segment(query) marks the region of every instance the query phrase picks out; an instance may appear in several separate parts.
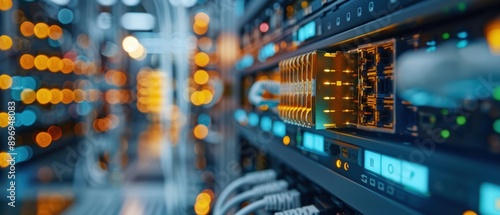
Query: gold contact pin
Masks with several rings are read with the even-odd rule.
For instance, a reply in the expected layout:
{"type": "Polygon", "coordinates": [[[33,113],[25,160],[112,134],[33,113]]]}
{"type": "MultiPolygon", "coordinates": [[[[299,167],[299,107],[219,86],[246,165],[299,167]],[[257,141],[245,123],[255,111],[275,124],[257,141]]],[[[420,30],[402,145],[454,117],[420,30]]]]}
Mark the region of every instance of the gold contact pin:
{"type": "Polygon", "coordinates": [[[329,124],[324,124],[322,125],[326,128],[336,128],[337,127],[335,123],[331,123],[329,124]]]}
{"type": "Polygon", "coordinates": [[[279,67],[282,79],[283,88],[280,92],[280,104],[281,108],[278,108],[280,116],[289,123],[306,127],[315,127],[319,129],[345,127],[345,121],[351,121],[355,120],[355,115],[351,113],[342,113],[342,109],[355,109],[355,104],[352,104],[353,98],[357,89],[350,87],[357,84],[356,81],[355,70],[350,67],[345,67],[348,63],[342,52],[331,53],[327,53],[320,51],[315,51],[284,60],[280,62],[279,67]],[[342,96],[349,97],[344,100],[339,100],[342,96]],[[328,86],[336,86],[334,90],[328,86]],[[346,102],[347,106],[343,105],[346,102]]]}

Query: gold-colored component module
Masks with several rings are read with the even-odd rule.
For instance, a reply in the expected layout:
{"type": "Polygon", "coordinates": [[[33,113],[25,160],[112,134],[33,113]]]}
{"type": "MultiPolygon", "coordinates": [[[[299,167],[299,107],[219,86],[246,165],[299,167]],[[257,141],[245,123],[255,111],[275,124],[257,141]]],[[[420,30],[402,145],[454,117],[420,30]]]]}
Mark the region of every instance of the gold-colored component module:
{"type": "Polygon", "coordinates": [[[356,59],[357,55],[343,54],[342,52],[330,53],[319,51],[315,51],[295,57],[284,60],[279,63],[279,67],[281,76],[280,103],[278,110],[280,116],[285,122],[305,127],[313,127],[317,129],[349,127],[356,126],[357,112],[357,76],[356,59]]]}

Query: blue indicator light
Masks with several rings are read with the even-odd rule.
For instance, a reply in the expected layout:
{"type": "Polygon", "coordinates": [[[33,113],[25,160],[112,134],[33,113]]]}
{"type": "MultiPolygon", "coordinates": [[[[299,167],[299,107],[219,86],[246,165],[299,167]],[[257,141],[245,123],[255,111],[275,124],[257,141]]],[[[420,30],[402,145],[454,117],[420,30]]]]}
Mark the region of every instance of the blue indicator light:
{"type": "Polygon", "coordinates": [[[437,48],[434,46],[430,47],[429,46],[426,50],[426,52],[432,52],[436,51],[437,48]]]}
{"type": "Polygon", "coordinates": [[[303,137],[303,146],[306,150],[321,154],[325,154],[324,145],[324,137],[320,135],[315,134],[308,132],[304,132],[303,137]]]}
{"type": "Polygon", "coordinates": [[[466,40],[462,40],[458,42],[456,46],[458,47],[456,48],[464,48],[468,45],[468,41],[466,40]]]}
{"type": "Polygon", "coordinates": [[[304,132],[303,139],[303,147],[309,150],[314,150],[314,134],[308,132],[304,132]]]}
{"type": "Polygon", "coordinates": [[[259,61],[263,62],[269,58],[270,57],[274,56],[275,52],[275,44],[273,43],[269,43],[261,48],[258,55],[259,61]]]}
{"type": "Polygon", "coordinates": [[[324,149],[324,137],[320,135],[315,135],[314,140],[314,150],[317,152],[323,153],[325,152],[324,149]]]}
{"type": "Polygon", "coordinates": [[[272,121],[269,117],[265,116],[261,118],[261,122],[260,125],[262,130],[268,132],[270,132],[272,128],[272,121]]]}
{"type": "Polygon", "coordinates": [[[313,22],[309,22],[309,23],[299,28],[298,31],[296,41],[298,42],[302,42],[316,35],[316,25],[314,21],[313,22]]]}
{"type": "Polygon", "coordinates": [[[273,131],[274,135],[280,137],[284,137],[286,134],[286,126],[283,122],[279,121],[275,121],[273,124],[273,131]]]}
{"type": "Polygon", "coordinates": [[[500,185],[498,185],[490,183],[482,183],[480,187],[479,206],[480,214],[500,214],[500,185]]]}
{"type": "Polygon", "coordinates": [[[253,127],[257,126],[259,123],[259,116],[255,113],[250,113],[249,116],[249,125],[253,127]]]}
{"type": "Polygon", "coordinates": [[[381,163],[381,172],[382,176],[392,181],[400,183],[401,181],[401,160],[387,156],[382,156],[381,163]]]}
{"type": "Polygon", "coordinates": [[[369,171],[382,176],[387,179],[400,184],[404,186],[404,188],[410,191],[414,191],[424,195],[429,195],[429,184],[428,186],[429,171],[428,167],[418,164],[398,159],[392,157],[379,154],[371,151],[365,150],[364,153],[364,168],[369,171]]]}
{"type": "Polygon", "coordinates": [[[367,151],[367,149],[364,154],[364,168],[368,170],[377,174],[381,174],[381,155],[377,153],[371,151],[367,151]]]}
{"type": "Polygon", "coordinates": [[[254,61],[254,59],[252,55],[247,54],[236,63],[235,68],[239,70],[247,68],[253,65],[254,61]]]}
{"type": "Polygon", "coordinates": [[[427,167],[418,164],[405,161],[402,161],[402,175],[401,180],[403,185],[411,190],[414,190],[423,194],[429,193],[428,192],[428,183],[429,171],[427,167]]]}
{"type": "Polygon", "coordinates": [[[426,42],[426,45],[429,46],[435,46],[436,45],[436,41],[433,40],[431,41],[426,42]]]}
{"type": "Polygon", "coordinates": [[[467,38],[468,34],[466,31],[461,31],[463,32],[459,32],[457,35],[458,38],[463,39],[467,38]]]}

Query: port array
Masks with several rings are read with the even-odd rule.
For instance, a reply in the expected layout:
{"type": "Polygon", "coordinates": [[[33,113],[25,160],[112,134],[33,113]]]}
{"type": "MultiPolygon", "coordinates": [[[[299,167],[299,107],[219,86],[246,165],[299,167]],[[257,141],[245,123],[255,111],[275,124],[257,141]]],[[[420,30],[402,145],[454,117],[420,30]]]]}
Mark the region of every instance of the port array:
{"type": "Polygon", "coordinates": [[[394,80],[394,68],[395,46],[395,41],[392,39],[377,43],[360,46],[356,51],[358,55],[359,92],[358,97],[359,107],[358,124],[358,128],[368,130],[372,130],[392,133],[396,130],[394,121],[395,111],[394,80]]]}

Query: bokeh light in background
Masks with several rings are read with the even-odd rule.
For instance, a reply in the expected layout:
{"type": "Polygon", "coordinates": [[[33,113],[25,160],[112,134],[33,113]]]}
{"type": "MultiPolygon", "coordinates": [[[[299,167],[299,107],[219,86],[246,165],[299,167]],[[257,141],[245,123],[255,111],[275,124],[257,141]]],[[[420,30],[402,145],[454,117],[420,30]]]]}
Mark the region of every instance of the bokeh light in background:
{"type": "Polygon", "coordinates": [[[36,69],[42,71],[47,69],[48,57],[48,56],[41,54],[42,55],[37,55],[34,60],[34,64],[36,69]]]}
{"type": "Polygon", "coordinates": [[[19,62],[21,67],[26,70],[32,69],[34,66],[35,59],[32,55],[28,54],[23,54],[20,59],[19,62]]]}
{"type": "Polygon", "coordinates": [[[208,23],[202,20],[196,20],[193,25],[193,30],[196,34],[201,35],[205,34],[208,30],[208,23]]]}
{"type": "Polygon", "coordinates": [[[195,64],[201,67],[203,67],[207,66],[210,61],[210,59],[208,55],[209,54],[207,54],[203,52],[200,52],[196,54],[195,57],[194,62],[195,60],[195,64]]]}
{"type": "Polygon", "coordinates": [[[10,154],[9,154],[5,152],[0,152],[0,167],[3,168],[7,167],[9,165],[9,161],[11,158],[10,154]]]}
{"type": "MultiPolygon", "coordinates": [[[[168,40],[169,44],[152,45],[151,41],[169,35],[159,31],[164,23],[146,7],[150,2],[138,0],[103,0],[89,1],[97,7],[80,7],[88,1],[64,0],[49,0],[45,1],[23,0],[18,1],[0,0],[0,10],[8,10],[9,31],[0,33],[0,49],[13,60],[6,74],[0,74],[0,88],[6,97],[17,102],[15,126],[18,132],[18,145],[16,149],[18,162],[30,160],[30,183],[51,184],[61,179],[52,166],[38,159],[47,157],[50,162],[57,162],[58,152],[77,147],[92,147],[96,160],[91,161],[90,173],[86,172],[84,180],[94,180],[95,171],[102,175],[106,183],[120,186],[128,163],[138,159],[159,159],[166,139],[173,145],[184,140],[183,132],[202,141],[218,134],[209,130],[218,125],[207,112],[194,117],[196,127],[188,121],[189,113],[175,101],[175,93],[192,100],[195,108],[207,109],[217,93],[212,81],[215,77],[217,60],[215,38],[211,37],[218,28],[217,21],[209,16],[209,10],[201,12],[197,9],[186,14],[186,30],[177,35],[178,29],[174,29],[175,38],[168,40]],[[183,59],[185,65],[197,67],[186,71],[190,77],[183,80],[174,80],[178,71],[169,67],[165,59],[176,65],[178,59],[175,55],[187,45],[190,47],[188,53],[191,59],[183,59]],[[103,137],[108,141],[105,148],[95,147],[92,137],[103,137]],[[176,91],[175,86],[189,80],[188,95],[176,91]],[[126,10],[118,12],[112,8],[118,5],[126,10]],[[88,15],[89,8],[98,10],[88,15]],[[165,121],[169,121],[169,127],[164,126],[165,121]],[[197,39],[195,35],[204,35],[197,39]]],[[[57,214],[61,209],[62,202],[71,202],[59,195],[40,192],[34,194],[38,198],[35,203],[36,214],[57,214]]],[[[198,196],[194,209],[197,214],[208,214],[214,195],[212,189],[205,189],[198,196]]],[[[199,146],[196,169],[202,170],[210,165],[199,146]]],[[[0,111],[0,128],[8,127],[8,114],[0,111]]],[[[183,7],[196,5],[196,0],[175,1],[176,5],[183,7]]],[[[0,166],[7,166],[3,161],[8,158],[0,156],[0,166]]],[[[64,182],[76,174],[63,177],[64,182]]],[[[95,159],[91,156],[77,159],[95,159]]]]}
{"type": "Polygon", "coordinates": [[[84,91],[80,89],[77,89],[73,91],[74,96],[73,97],[75,102],[78,103],[82,102],[85,98],[85,93],[84,91]]]}
{"type": "Polygon", "coordinates": [[[194,74],[194,80],[197,84],[202,85],[207,83],[209,79],[209,74],[204,70],[197,70],[194,74]]]}
{"type": "Polygon", "coordinates": [[[60,27],[56,25],[51,25],[49,28],[49,32],[48,34],[49,38],[53,40],[57,40],[61,38],[63,36],[63,32],[61,28],[62,27],[60,27]]]}
{"type": "Polygon", "coordinates": [[[74,95],[72,90],[66,89],[62,89],[64,90],[61,90],[62,95],[62,99],[61,100],[63,104],[68,104],[72,102],[74,98],[74,95]]]}
{"type": "Polygon", "coordinates": [[[196,200],[195,198],[194,210],[197,215],[205,215],[209,213],[210,211],[210,206],[214,197],[214,194],[212,190],[206,189],[205,189],[197,195],[196,200]]]}
{"type": "Polygon", "coordinates": [[[3,74],[1,75],[0,76],[0,89],[4,90],[9,89],[12,85],[12,79],[9,75],[3,74]]]}
{"type": "Polygon", "coordinates": [[[208,30],[208,26],[210,21],[209,15],[203,12],[199,12],[194,16],[193,31],[193,32],[197,34],[197,35],[201,35],[205,34],[208,30]]]}
{"type": "Polygon", "coordinates": [[[68,9],[64,8],[60,10],[57,15],[59,21],[63,24],[68,24],[72,22],[74,17],[74,15],[72,11],[68,9]]]}
{"type": "Polygon", "coordinates": [[[67,74],[72,72],[74,68],[74,62],[71,60],[67,58],[63,58],[59,63],[59,69],[62,73],[67,74]]]}
{"type": "Polygon", "coordinates": [[[138,60],[143,60],[145,57],[147,53],[147,51],[143,45],[139,43],[139,42],[136,37],[130,36],[128,36],[123,39],[122,44],[123,49],[127,52],[131,58],[138,60]]]}
{"type": "Polygon", "coordinates": [[[6,11],[12,8],[13,4],[12,0],[0,0],[0,10],[5,11],[6,11]]]}
{"type": "Polygon", "coordinates": [[[36,95],[37,101],[41,104],[46,104],[50,102],[52,98],[52,93],[46,88],[41,88],[43,89],[39,89],[36,93],[36,95]]]}
{"type": "Polygon", "coordinates": [[[211,39],[208,37],[203,37],[198,39],[198,45],[200,49],[201,50],[205,52],[207,52],[211,50],[213,46],[213,44],[212,39],[211,39]]]}
{"type": "Polygon", "coordinates": [[[21,120],[23,125],[25,126],[29,126],[33,125],[36,121],[37,120],[37,116],[35,112],[29,109],[25,109],[22,113],[18,114],[21,116],[18,116],[18,120],[21,120]]]}
{"type": "Polygon", "coordinates": [[[16,147],[14,151],[13,152],[14,156],[16,160],[16,162],[22,162],[28,160],[32,157],[33,153],[33,151],[31,147],[29,146],[19,146],[21,147],[16,147]]]}
{"type": "Polygon", "coordinates": [[[124,72],[119,71],[115,70],[111,70],[105,73],[105,80],[107,84],[118,86],[123,86],[125,83],[127,79],[127,78],[124,72]]]}
{"type": "Polygon", "coordinates": [[[63,95],[61,91],[59,89],[55,88],[54,88],[50,90],[51,96],[51,98],[50,103],[55,104],[57,104],[61,102],[62,100],[63,95]]]}
{"type": "Polygon", "coordinates": [[[198,12],[194,17],[195,21],[203,21],[208,24],[210,22],[210,18],[208,14],[204,12],[198,12]]]}
{"type": "Polygon", "coordinates": [[[490,22],[486,27],[486,38],[491,52],[496,55],[500,55],[500,18],[497,18],[490,22]]]}
{"type": "Polygon", "coordinates": [[[201,124],[207,126],[207,127],[210,126],[211,122],[211,118],[210,115],[209,115],[205,113],[198,115],[198,124],[201,124]]]}
{"type": "Polygon", "coordinates": [[[13,42],[11,38],[9,36],[5,35],[1,35],[0,38],[0,50],[4,50],[2,51],[9,50],[12,46],[13,42]]]}
{"type": "Polygon", "coordinates": [[[8,113],[4,112],[0,112],[0,127],[3,128],[7,127],[9,124],[9,122],[8,117],[9,117],[8,113]]]}
{"type": "Polygon", "coordinates": [[[34,28],[35,26],[32,22],[28,21],[24,21],[20,26],[20,31],[22,35],[26,37],[30,37],[33,36],[34,32],[34,28]]]}
{"type": "Polygon", "coordinates": [[[115,4],[117,4],[115,3],[119,0],[97,0],[98,3],[104,6],[111,6],[115,4]]]}
{"type": "Polygon", "coordinates": [[[0,38],[0,50],[1,50],[5,51],[10,49],[13,45],[13,41],[11,37],[7,35],[1,35],[0,38]]]}
{"type": "Polygon", "coordinates": [[[60,127],[56,126],[50,126],[47,131],[51,136],[54,141],[59,139],[60,137],[61,139],[62,133],[62,129],[60,127]]]}
{"type": "Polygon", "coordinates": [[[48,37],[49,31],[49,27],[46,23],[40,22],[42,23],[37,23],[34,27],[34,34],[36,37],[40,39],[44,39],[48,37]]]}
{"type": "Polygon", "coordinates": [[[129,51],[129,55],[132,59],[133,58],[137,60],[141,60],[144,59],[146,55],[146,51],[144,47],[143,46],[139,44],[139,45],[134,51],[130,52],[129,51]]]}
{"type": "MultiPolygon", "coordinates": [[[[90,39],[87,34],[79,34],[77,38],[77,44],[80,48],[84,49],[88,49],[90,45],[91,42],[90,39]]],[[[78,57],[82,57],[84,56],[80,56],[78,57]]]]}
{"type": "Polygon", "coordinates": [[[140,0],[122,0],[123,4],[127,5],[128,6],[134,6],[138,4],[139,4],[140,0]]]}
{"type": "Polygon", "coordinates": [[[132,52],[138,48],[140,44],[139,45],[139,41],[135,37],[131,36],[128,36],[124,38],[122,42],[123,49],[127,52],[132,52]]]}
{"type": "Polygon", "coordinates": [[[47,61],[47,67],[50,72],[58,72],[59,70],[59,66],[61,59],[59,57],[53,56],[54,57],[50,57],[47,61]]]}
{"type": "Polygon", "coordinates": [[[21,94],[21,99],[24,104],[29,104],[33,103],[36,99],[36,92],[34,90],[30,89],[24,89],[21,94]]]}
{"type": "Polygon", "coordinates": [[[59,5],[63,6],[68,4],[68,2],[69,4],[71,0],[50,0],[53,2],[58,5],[59,5]]]}
{"type": "Polygon", "coordinates": [[[194,127],[193,132],[194,136],[199,139],[203,139],[206,138],[209,132],[207,126],[200,124],[199,124],[194,127]]]}
{"type": "Polygon", "coordinates": [[[36,135],[36,139],[35,140],[38,145],[43,148],[44,148],[48,147],[51,143],[52,142],[52,138],[50,134],[46,132],[41,132],[36,135]]]}

